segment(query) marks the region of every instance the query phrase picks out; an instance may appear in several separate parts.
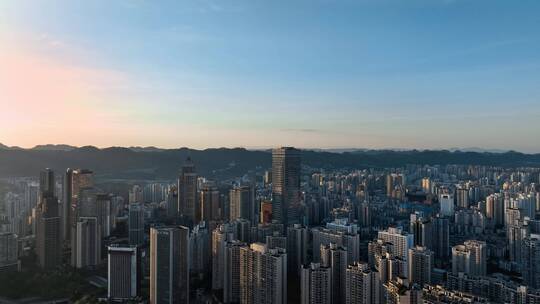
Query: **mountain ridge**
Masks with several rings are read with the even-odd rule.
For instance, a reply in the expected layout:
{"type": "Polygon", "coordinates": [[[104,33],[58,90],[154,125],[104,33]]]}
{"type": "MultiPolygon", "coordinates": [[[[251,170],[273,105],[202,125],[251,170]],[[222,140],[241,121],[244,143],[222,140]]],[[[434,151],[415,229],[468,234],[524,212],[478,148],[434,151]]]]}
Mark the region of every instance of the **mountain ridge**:
{"type": "MultiPolygon", "coordinates": [[[[227,179],[239,176],[256,169],[262,170],[271,167],[271,150],[248,150],[244,148],[212,148],[200,150],[186,148],[138,151],[124,147],[97,148],[92,146],[85,146],[71,150],[0,149],[0,177],[27,176],[37,176],[39,171],[47,167],[62,173],[66,168],[87,168],[93,170],[101,177],[125,179],[174,179],[186,158],[190,156],[195,163],[199,174],[211,178],[227,179]]],[[[445,165],[449,164],[501,166],[506,167],[540,167],[540,154],[528,154],[512,151],[503,153],[450,151],[446,150],[410,150],[406,151],[374,150],[336,153],[323,151],[301,150],[303,164],[313,168],[339,169],[344,168],[361,169],[373,167],[378,168],[400,167],[411,164],[445,165]]]]}

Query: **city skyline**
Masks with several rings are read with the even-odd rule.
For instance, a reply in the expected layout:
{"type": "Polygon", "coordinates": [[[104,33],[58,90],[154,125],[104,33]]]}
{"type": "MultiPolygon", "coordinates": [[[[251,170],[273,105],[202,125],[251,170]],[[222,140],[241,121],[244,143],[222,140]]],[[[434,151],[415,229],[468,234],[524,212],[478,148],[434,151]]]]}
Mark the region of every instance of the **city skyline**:
{"type": "Polygon", "coordinates": [[[101,146],[154,146],[168,148],[248,147],[294,146],[304,148],[365,148],[442,149],[474,147],[540,153],[540,145],[536,140],[540,126],[540,91],[537,85],[540,79],[540,41],[537,37],[539,3],[531,1],[522,2],[449,0],[433,1],[306,1],[269,3],[246,1],[149,2],[141,0],[75,3],[60,0],[53,3],[9,0],[0,3],[0,97],[0,142],[10,146],[31,147],[42,143],[101,146]]]}

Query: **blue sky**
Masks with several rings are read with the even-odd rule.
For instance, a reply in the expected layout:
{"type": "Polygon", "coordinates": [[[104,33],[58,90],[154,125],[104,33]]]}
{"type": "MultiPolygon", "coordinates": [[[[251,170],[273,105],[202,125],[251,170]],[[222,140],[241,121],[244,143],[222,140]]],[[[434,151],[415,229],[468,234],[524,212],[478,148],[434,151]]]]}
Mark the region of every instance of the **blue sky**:
{"type": "Polygon", "coordinates": [[[107,1],[49,1],[5,0],[0,3],[0,56],[2,44],[22,61],[37,60],[42,66],[39,75],[46,75],[50,69],[59,72],[58,81],[73,90],[69,95],[40,90],[34,82],[44,83],[37,76],[27,80],[24,66],[19,69],[24,87],[36,87],[35,96],[14,92],[1,102],[23,105],[10,113],[10,128],[0,125],[0,142],[13,145],[30,146],[46,142],[104,146],[119,145],[153,145],[167,147],[189,146],[197,148],[227,146],[261,147],[292,145],[301,147],[426,148],[475,147],[511,149],[540,153],[540,1],[483,1],[479,0],[341,1],[322,0],[300,1],[149,1],[141,0],[107,1]],[[37,113],[23,126],[18,126],[13,117],[28,116],[28,107],[37,113]],[[65,132],[65,124],[70,124],[72,132],[65,132]],[[81,124],[74,117],[87,117],[81,124]]]}

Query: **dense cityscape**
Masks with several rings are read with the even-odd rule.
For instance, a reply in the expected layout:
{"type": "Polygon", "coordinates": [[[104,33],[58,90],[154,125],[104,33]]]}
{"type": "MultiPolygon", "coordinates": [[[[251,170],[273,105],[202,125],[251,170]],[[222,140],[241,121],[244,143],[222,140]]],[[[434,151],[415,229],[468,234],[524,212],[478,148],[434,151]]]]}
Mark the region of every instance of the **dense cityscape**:
{"type": "Polygon", "coordinates": [[[177,180],[102,181],[92,168],[44,169],[33,176],[2,178],[0,192],[0,301],[7,303],[73,303],[121,302],[142,303],[300,303],[304,304],[403,303],[540,303],[540,180],[540,168],[472,165],[408,165],[397,168],[338,169],[314,168],[302,163],[302,150],[282,146],[271,151],[271,168],[259,167],[233,179],[211,180],[197,173],[198,161],[188,156],[183,163],[169,164],[178,168],[177,180]]]}

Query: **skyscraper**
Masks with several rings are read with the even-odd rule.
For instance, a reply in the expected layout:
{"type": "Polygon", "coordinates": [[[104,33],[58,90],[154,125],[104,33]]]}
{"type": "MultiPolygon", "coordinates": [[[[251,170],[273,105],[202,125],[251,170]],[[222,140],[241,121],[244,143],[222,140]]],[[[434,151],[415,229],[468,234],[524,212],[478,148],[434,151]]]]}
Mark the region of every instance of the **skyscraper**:
{"type": "Polygon", "coordinates": [[[295,224],[287,228],[287,243],[288,271],[296,275],[299,275],[301,270],[302,265],[308,264],[308,258],[307,251],[308,253],[309,232],[307,228],[299,224],[295,224]]]}
{"type": "Polygon", "coordinates": [[[285,251],[281,248],[269,249],[264,244],[258,243],[252,243],[249,248],[247,246],[240,248],[240,303],[247,304],[283,304],[287,303],[287,259],[285,251]]]}
{"type": "Polygon", "coordinates": [[[346,267],[346,289],[347,291],[344,303],[349,304],[363,303],[368,304],[372,304],[379,303],[381,284],[379,274],[376,272],[371,270],[368,264],[362,263],[354,263],[346,267]]]}
{"type": "Polygon", "coordinates": [[[301,164],[300,151],[291,147],[283,147],[272,150],[272,218],[280,223],[289,224],[299,223],[300,197],[300,178],[301,164]]]}
{"type": "Polygon", "coordinates": [[[144,244],[144,209],[140,203],[129,203],[129,245],[135,245],[139,246],[144,244]]]}
{"type": "Polygon", "coordinates": [[[486,243],[482,241],[472,240],[468,240],[462,245],[457,245],[452,248],[452,272],[455,274],[462,272],[468,275],[475,276],[486,276],[487,250],[486,243]]]}
{"type": "Polygon", "coordinates": [[[125,300],[134,298],[138,296],[140,291],[141,269],[140,252],[136,246],[128,246],[112,245],[108,247],[108,299],[113,300],[125,300]]]}
{"type": "Polygon", "coordinates": [[[318,263],[313,263],[301,267],[301,304],[331,304],[332,297],[331,296],[331,269],[328,267],[323,267],[318,263]]]}
{"type": "Polygon", "coordinates": [[[177,187],[178,191],[178,201],[179,213],[187,218],[193,222],[200,218],[198,205],[197,198],[197,175],[195,170],[195,166],[193,162],[189,156],[185,162],[181,169],[178,179],[177,187]]]}
{"type": "Polygon", "coordinates": [[[16,236],[14,233],[6,232],[0,232],[0,274],[4,271],[18,271],[20,267],[20,263],[18,259],[17,234],[16,236]]]}
{"type": "Polygon", "coordinates": [[[431,272],[433,267],[434,253],[426,247],[417,246],[408,250],[408,268],[409,282],[419,284],[421,287],[425,284],[431,284],[431,272]]]}
{"type": "Polygon", "coordinates": [[[61,262],[61,224],[58,205],[58,200],[54,195],[54,175],[53,171],[46,169],[40,176],[40,183],[41,189],[38,206],[36,209],[36,248],[40,266],[45,269],[51,269],[57,267],[61,262]]]}
{"type": "Polygon", "coordinates": [[[240,249],[246,246],[245,243],[240,242],[235,240],[236,241],[227,242],[224,249],[225,253],[224,278],[223,299],[224,303],[240,303],[240,249]]]}
{"type": "Polygon", "coordinates": [[[189,255],[189,230],[187,227],[180,226],[176,227],[169,227],[151,228],[150,235],[150,304],[167,303],[171,303],[178,304],[189,303],[189,267],[188,263],[189,255]]]}
{"type": "Polygon", "coordinates": [[[225,246],[228,241],[232,241],[234,238],[234,226],[231,224],[223,224],[218,227],[212,232],[212,290],[218,290],[223,289],[223,281],[225,269],[225,246]]]}
{"type": "Polygon", "coordinates": [[[454,197],[450,194],[442,194],[439,196],[440,212],[443,216],[454,216],[454,197]]]}
{"type": "Polygon", "coordinates": [[[74,248],[75,256],[75,267],[81,268],[97,266],[101,261],[101,235],[97,218],[95,217],[80,217],[77,223],[76,230],[76,248],[74,248]]]}
{"type": "Polygon", "coordinates": [[[220,194],[218,189],[214,183],[206,182],[202,187],[200,191],[200,217],[199,221],[214,221],[220,219],[220,210],[219,206],[220,202],[220,194]]]}
{"type": "Polygon", "coordinates": [[[431,219],[432,234],[431,239],[431,247],[429,247],[435,254],[436,258],[444,260],[450,257],[449,235],[450,233],[449,222],[448,218],[437,215],[431,219]]]}
{"type": "Polygon", "coordinates": [[[533,288],[540,288],[540,236],[536,235],[532,235],[523,240],[522,259],[522,270],[523,278],[526,284],[533,288]]]}
{"type": "Polygon", "coordinates": [[[331,269],[331,291],[332,299],[331,303],[337,304],[345,301],[346,291],[346,271],[348,262],[346,249],[333,243],[326,245],[320,245],[321,266],[328,267],[331,269]]]}
{"type": "MultiPolygon", "coordinates": [[[[406,264],[408,259],[408,250],[414,246],[414,235],[406,233],[400,228],[389,227],[387,230],[378,232],[378,239],[391,243],[393,245],[391,254],[392,254],[402,259],[406,264]]],[[[405,276],[407,276],[407,268],[405,268],[404,271],[405,276]]]]}
{"type": "Polygon", "coordinates": [[[178,191],[175,185],[169,189],[169,190],[167,194],[167,217],[171,218],[175,218],[179,215],[179,211],[178,202],[179,204],[178,191]]]}
{"type": "Polygon", "coordinates": [[[230,201],[230,220],[232,221],[240,218],[249,220],[253,226],[258,222],[258,209],[256,206],[255,201],[254,190],[252,186],[248,186],[236,186],[231,189],[229,193],[230,201]]]}

